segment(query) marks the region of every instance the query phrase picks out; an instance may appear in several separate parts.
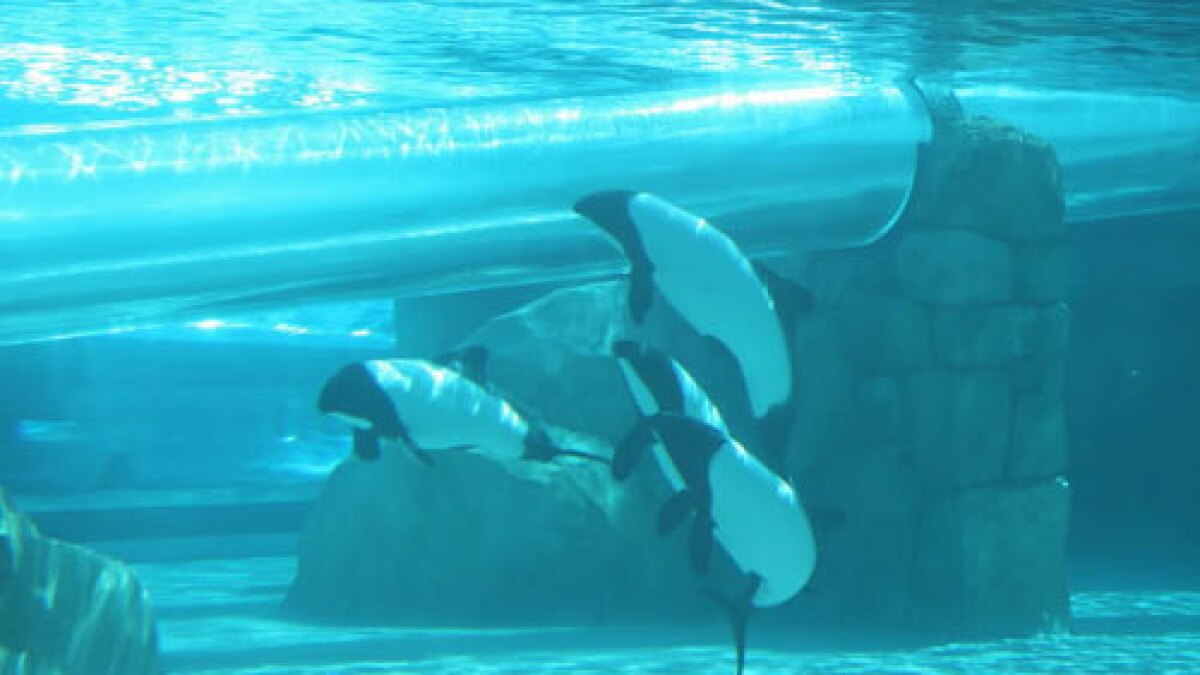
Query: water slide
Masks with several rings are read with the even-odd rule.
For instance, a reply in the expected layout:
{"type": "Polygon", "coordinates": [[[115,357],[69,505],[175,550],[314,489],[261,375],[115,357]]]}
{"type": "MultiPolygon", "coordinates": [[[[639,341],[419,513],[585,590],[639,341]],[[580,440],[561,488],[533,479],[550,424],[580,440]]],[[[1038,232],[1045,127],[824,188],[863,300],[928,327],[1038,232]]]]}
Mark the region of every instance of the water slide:
{"type": "MultiPolygon", "coordinates": [[[[617,251],[569,210],[575,199],[594,189],[626,187],[653,191],[720,224],[756,256],[802,249],[867,246],[885,233],[902,213],[913,181],[918,149],[931,135],[930,108],[915,90],[901,86],[855,92],[816,87],[644,93],[636,96],[505,103],[473,107],[260,116],[165,123],[138,121],[73,125],[19,125],[0,128],[0,344],[121,330],[137,325],[216,313],[375,297],[410,297],[549,281],[603,277],[622,270],[617,251]]],[[[1063,167],[1069,219],[1080,226],[1093,219],[1196,208],[1200,199],[1200,104],[1159,97],[982,89],[955,92],[962,110],[1005,118],[1055,143],[1063,167]]]]}

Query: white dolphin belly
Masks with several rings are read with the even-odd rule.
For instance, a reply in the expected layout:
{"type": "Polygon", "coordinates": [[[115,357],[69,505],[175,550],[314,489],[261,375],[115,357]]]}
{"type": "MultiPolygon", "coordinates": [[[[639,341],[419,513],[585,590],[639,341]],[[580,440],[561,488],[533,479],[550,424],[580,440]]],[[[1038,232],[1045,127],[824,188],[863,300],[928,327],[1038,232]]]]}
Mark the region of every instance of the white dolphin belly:
{"type": "Polygon", "coordinates": [[[415,359],[374,360],[366,364],[379,384],[391,399],[413,442],[422,448],[431,450],[466,445],[476,446],[478,450],[517,459],[524,454],[524,441],[530,427],[508,402],[491,394],[472,381],[453,370],[415,359]]]}
{"type": "Polygon", "coordinates": [[[747,259],[732,240],[700,218],[648,194],[639,194],[629,204],[630,213],[648,257],[653,262],[655,285],[666,300],[700,332],[721,341],[737,359],[745,377],[754,415],[761,418],[771,407],[788,399],[791,391],[790,357],[781,324],[768,290],[747,259]]]}
{"type": "Polygon", "coordinates": [[[712,494],[711,512],[715,526],[715,536],[742,572],[758,574],[761,583],[753,599],[754,605],[760,607],[772,606],[788,601],[807,583],[815,566],[815,545],[810,525],[793,489],[738,445],[727,443],[714,456],[709,467],[709,477],[712,494]]]}

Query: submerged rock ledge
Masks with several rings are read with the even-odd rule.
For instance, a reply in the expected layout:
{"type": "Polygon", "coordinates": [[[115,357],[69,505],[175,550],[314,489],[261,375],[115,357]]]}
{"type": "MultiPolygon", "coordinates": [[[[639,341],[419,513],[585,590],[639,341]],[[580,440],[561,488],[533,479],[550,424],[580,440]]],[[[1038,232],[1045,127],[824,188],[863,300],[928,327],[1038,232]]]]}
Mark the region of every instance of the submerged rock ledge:
{"type": "Polygon", "coordinates": [[[29,519],[15,510],[0,490],[0,672],[24,674],[103,675],[148,675],[164,672],[159,657],[157,634],[147,593],[128,566],[79,546],[43,537],[29,519]]]}

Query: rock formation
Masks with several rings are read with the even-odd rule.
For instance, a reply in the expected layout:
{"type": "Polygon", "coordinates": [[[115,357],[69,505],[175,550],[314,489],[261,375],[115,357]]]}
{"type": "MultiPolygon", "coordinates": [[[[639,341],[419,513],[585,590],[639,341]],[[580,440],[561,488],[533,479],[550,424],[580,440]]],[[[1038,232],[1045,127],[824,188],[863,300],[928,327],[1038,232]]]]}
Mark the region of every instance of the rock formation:
{"type": "Polygon", "coordinates": [[[0,492],[0,670],[5,673],[115,675],[157,674],[161,672],[155,626],[146,592],[127,566],[75,545],[44,538],[26,517],[17,513],[0,492]]]}

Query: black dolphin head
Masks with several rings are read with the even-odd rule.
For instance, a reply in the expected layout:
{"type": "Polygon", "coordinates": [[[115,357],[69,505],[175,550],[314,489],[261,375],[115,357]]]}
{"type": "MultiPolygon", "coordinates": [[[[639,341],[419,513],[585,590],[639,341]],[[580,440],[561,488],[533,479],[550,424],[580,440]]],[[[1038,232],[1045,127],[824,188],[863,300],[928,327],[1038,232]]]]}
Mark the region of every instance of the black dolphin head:
{"type": "Polygon", "coordinates": [[[353,363],[345,366],[339,370],[325,383],[318,397],[317,407],[321,413],[338,415],[370,425],[368,430],[386,438],[394,438],[401,435],[403,428],[393,403],[366,366],[361,363],[353,363]]]}
{"type": "Polygon", "coordinates": [[[654,398],[658,406],[658,412],[677,413],[685,413],[683,385],[671,359],[664,353],[651,347],[642,345],[630,340],[620,340],[613,343],[612,352],[618,358],[628,363],[654,398]]]}
{"type": "Polygon", "coordinates": [[[650,260],[635,223],[630,213],[630,203],[640,194],[629,190],[611,190],[591,193],[574,204],[574,210],[597,225],[618,243],[629,261],[630,267],[628,300],[630,312],[635,323],[642,324],[654,298],[653,276],[654,266],[650,260]]]}
{"type": "Polygon", "coordinates": [[[636,192],[629,190],[604,190],[589,194],[577,201],[573,208],[576,212],[592,221],[620,244],[626,251],[642,248],[637,233],[637,229],[630,216],[629,203],[637,196],[636,192]]]}
{"type": "Polygon", "coordinates": [[[689,489],[708,490],[708,475],[709,467],[715,455],[730,440],[724,432],[702,421],[675,413],[662,413],[651,417],[652,428],[661,441],[677,470],[689,489]]]}

